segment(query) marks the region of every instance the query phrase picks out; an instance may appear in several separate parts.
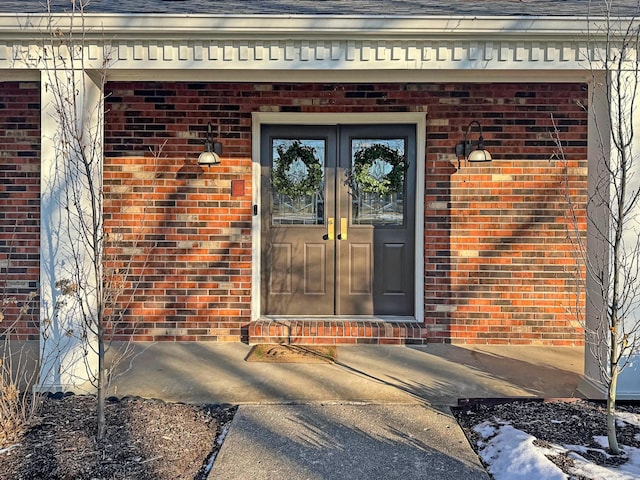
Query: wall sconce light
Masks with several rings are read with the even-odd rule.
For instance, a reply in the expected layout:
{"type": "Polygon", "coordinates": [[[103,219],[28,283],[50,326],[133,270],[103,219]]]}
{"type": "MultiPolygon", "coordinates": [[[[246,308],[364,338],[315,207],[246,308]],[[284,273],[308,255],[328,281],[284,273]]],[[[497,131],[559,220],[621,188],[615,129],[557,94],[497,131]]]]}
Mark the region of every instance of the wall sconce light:
{"type": "Polygon", "coordinates": [[[212,125],[209,121],[207,128],[207,134],[205,144],[205,151],[200,154],[198,160],[198,164],[204,166],[208,166],[217,165],[221,163],[220,155],[222,154],[222,144],[214,140],[212,132],[212,125]]]}
{"type": "Polygon", "coordinates": [[[491,154],[485,149],[484,140],[482,133],[482,128],[479,122],[474,120],[469,123],[466,129],[463,140],[456,145],[455,150],[456,155],[458,158],[458,168],[460,168],[460,159],[463,158],[468,162],[488,162],[492,160],[491,154]],[[467,139],[467,137],[471,130],[471,128],[474,124],[478,126],[480,133],[477,143],[467,139]]]}

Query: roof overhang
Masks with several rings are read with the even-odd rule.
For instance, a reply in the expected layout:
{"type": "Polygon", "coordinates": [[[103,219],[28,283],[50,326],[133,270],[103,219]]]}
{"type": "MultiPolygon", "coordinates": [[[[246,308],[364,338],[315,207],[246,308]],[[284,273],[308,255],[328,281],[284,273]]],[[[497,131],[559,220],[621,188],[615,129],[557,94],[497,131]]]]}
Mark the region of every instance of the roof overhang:
{"type": "Polygon", "coordinates": [[[495,16],[491,17],[397,16],[297,15],[220,15],[174,14],[125,15],[119,14],[50,14],[0,14],[0,36],[13,35],[28,37],[37,37],[47,32],[51,26],[66,32],[72,27],[77,31],[84,31],[88,37],[110,37],[117,35],[152,37],[192,38],[197,37],[241,36],[245,38],[284,37],[331,37],[358,38],[381,35],[386,37],[465,36],[525,35],[530,37],[551,36],[562,38],[602,34],[606,31],[624,31],[629,22],[638,21],[631,18],[607,19],[603,17],[590,18],[570,17],[495,16]]]}

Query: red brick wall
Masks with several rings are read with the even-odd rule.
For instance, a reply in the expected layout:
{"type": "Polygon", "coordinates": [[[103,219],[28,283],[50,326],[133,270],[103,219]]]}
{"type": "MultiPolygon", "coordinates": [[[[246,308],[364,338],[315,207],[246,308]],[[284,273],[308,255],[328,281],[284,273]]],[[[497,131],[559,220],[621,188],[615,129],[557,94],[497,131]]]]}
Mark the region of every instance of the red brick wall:
{"type": "MultiPolygon", "coordinates": [[[[574,345],[582,342],[582,334],[573,309],[577,292],[575,251],[567,239],[566,201],[564,196],[565,172],[562,164],[545,161],[532,161],[526,167],[519,161],[493,161],[489,171],[484,166],[465,167],[450,177],[450,216],[444,221],[437,217],[446,215],[445,209],[435,201],[427,202],[427,231],[431,228],[426,247],[426,317],[431,325],[434,339],[451,342],[574,345]]],[[[570,161],[567,166],[572,182],[584,187],[585,161],[570,161]]],[[[584,203],[586,198],[573,195],[573,201],[584,203]]],[[[585,219],[581,217],[581,228],[585,229],[585,219]]]]}
{"type": "Polygon", "coordinates": [[[5,317],[0,324],[0,336],[9,327],[12,339],[33,340],[38,338],[38,317],[39,305],[37,296],[28,302],[28,295],[37,295],[39,278],[40,196],[40,84],[28,82],[1,82],[0,87],[0,309],[5,317]],[[16,324],[20,309],[26,301],[29,307],[16,324]]]}
{"type": "MultiPolygon", "coordinates": [[[[584,274],[575,259],[575,250],[567,239],[565,179],[569,179],[573,203],[583,208],[578,217],[581,233],[585,235],[587,113],[577,105],[586,105],[586,90],[581,85],[479,85],[447,87],[451,91],[462,90],[462,97],[446,99],[452,105],[430,110],[425,207],[425,315],[435,341],[449,342],[574,345],[583,343],[583,335],[575,316],[577,270],[584,274]],[[463,165],[458,171],[442,159],[461,135],[446,140],[453,132],[464,129],[470,119],[480,119],[488,149],[496,160],[489,164],[463,165]],[[567,163],[554,160],[557,148],[550,133],[554,128],[553,115],[567,163]]],[[[474,126],[472,137],[479,136],[474,126]]]]}
{"type": "Polygon", "coordinates": [[[105,188],[107,199],[105,218],[112,242],[109,253],[134,259],[133,270],[121,301],[127,324],[118,332],[135,335],[138,340],[240,340],[250,316],[251,242],[251,113],[255,111],[317,112],[383,112],[428,111],[425,212],[425,311],[431,341],[459,342],[580,344],[581,334],[562,304],[574,295],[573,268],[565,227],[562,183],[564,162],[550,160],[556,148],[549,134],[553,114],[566,149],[576,192],[583,196],[586,185],[586,151],[587,115],[577,103],[587,104],[583,85],[421,84],[264,84],[112,82],[107,85],[105,188]],[[487,146],[496,160],[491,163],[457,170],[451,151],[472,118],[482,122],[487,146]],[[223,165],[204,170],[195,164],[208,120],[218,127],[224,148],[223,165]],[[245,196],[231,196],[232,179],[245,181],[245,196]]]}

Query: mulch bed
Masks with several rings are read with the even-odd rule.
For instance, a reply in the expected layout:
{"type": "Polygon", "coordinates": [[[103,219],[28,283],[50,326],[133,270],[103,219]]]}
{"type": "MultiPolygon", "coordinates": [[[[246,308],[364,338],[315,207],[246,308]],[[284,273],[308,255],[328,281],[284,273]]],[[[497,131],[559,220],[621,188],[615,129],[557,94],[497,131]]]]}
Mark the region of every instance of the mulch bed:
{"type": "Polygon", "coordinates": [[[235,407],[180,404],[138,398],[110,399],[106,405],[107,435],[103,441],[96,441],[95,397],[70,395],[59,399],[45,397],[41,414],[16,445],[0,455],[0,480],[65,479],[197,480],[206,478],[206,466],[220,447],[216,440],[235,414],[235,407]]]}
{"type": "MultiPolygon", "coordinates": [[[[508,423],[517,429],[523,431],[536,438],[538,442],[562,445],[582,445],[602,449],[594,440],[593,436],[606,436],[606,412],[604,403],[579,400],[571,401],[535,401],[479,402],[466,405],[454,409],[454,414],[472,446],[477,452],[479,436],[472,428],[486,421],[504,423],[508,423]]],[[[640,448],[640,427],[626,424],[617,426],[618,444],[640,448]]],[[[623,457],[613,457],[604,455],[594,450],[581,454],[598,465],[616,465],[627,460],[623,457]]],[[[574,461],[565,455],[559,455],[550,459],[568,474],[566,467],[574,461]]],[[[633,404],[631,405],[617,405],[617,411],[640,414],[640,406],[633,404]]],[[[570,477],[576,480],[581,480],[577,477],[570,477]]]]}

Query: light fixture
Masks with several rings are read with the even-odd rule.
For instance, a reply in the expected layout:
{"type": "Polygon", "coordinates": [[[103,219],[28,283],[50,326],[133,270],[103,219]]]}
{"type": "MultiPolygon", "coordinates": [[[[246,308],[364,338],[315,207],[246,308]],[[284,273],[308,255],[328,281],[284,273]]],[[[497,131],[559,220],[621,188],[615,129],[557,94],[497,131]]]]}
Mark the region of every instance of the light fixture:
{"type": "Polygon", "coordinates": [[[458,158],[458,168],[460,168],[460,159],[463,158],[468,162],[487,162],[492,160],[491,154],[485,149],[484,140],[482,133],[482,128],[479,122],[473,119],[466,128],[463,140],[456,145],[455,150],[456,155],[458,158]],[[467,139],[468,134],[470,133],[471,129],[474,124],[478,126],[480,133],[477,143],[467,139]]]}
{"type": "Polygon", "coordinates": [[[207,128],[207,134],[205,144],[205,151],[200,154],[198,160],[198,164],[204,166],[208,166],[217,165],[221,163],[220,155],[222,154],[222,145],[220,142],[214,141],[212,131],[212,125],[209,121],[207,128]]]}

